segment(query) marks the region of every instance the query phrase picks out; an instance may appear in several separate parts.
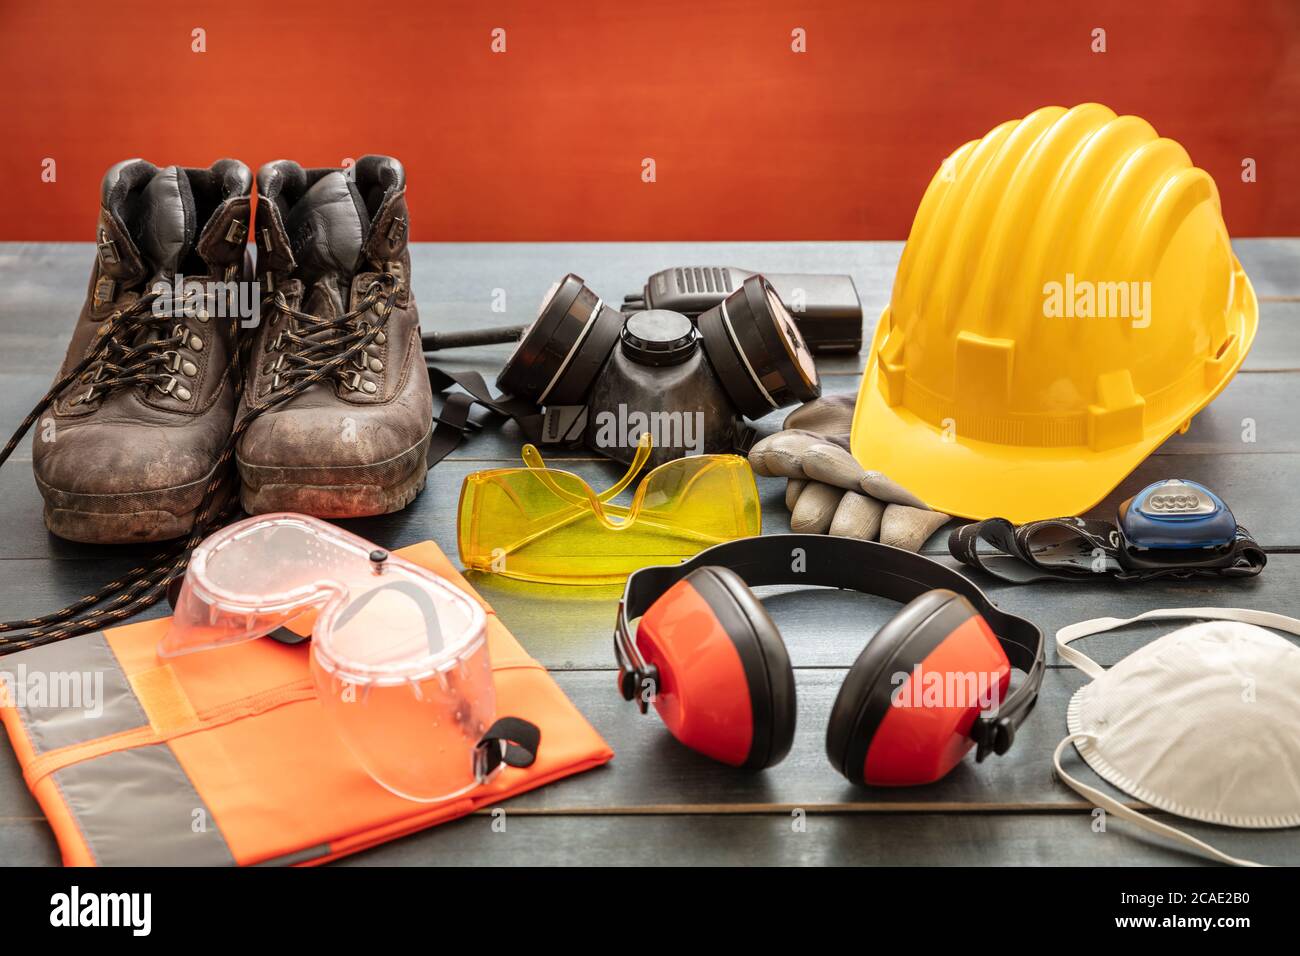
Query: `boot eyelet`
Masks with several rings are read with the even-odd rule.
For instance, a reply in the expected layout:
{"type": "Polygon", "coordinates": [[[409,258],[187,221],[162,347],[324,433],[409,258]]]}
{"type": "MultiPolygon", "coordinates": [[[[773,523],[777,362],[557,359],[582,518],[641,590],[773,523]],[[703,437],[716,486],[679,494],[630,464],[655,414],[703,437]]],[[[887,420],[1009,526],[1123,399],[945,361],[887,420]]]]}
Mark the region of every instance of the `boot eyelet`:
{"type": "Polygon", "coordinates": [[[380,345],[385,344],[386,340],[386,332],[381,331],[375,336],[374,342],[380,345]]]}
{"type": "Polygon", "coordinates": [[[197,374],[198,368],[196,364],[188,360],[182,360],[180,370],[185,376],[192,377],[197,374]]]}
{"type": "Polygon", "coordinates": [[[155,388],[164,395],[172,394],[182,401],[188,401],[192,394],[189,389],[182,386],[175,375],[167,375],[165,384],[155,384],[155,388]]]}
{"type": "Polygon", "coordinates": [[[383,362],[376,358],[372,358],[369,363],[370,370],[376,372],[382,372],[384,367],[383,362]]]}
{"type": "Polygon", "coordinates": [[[375,394],[378,389],[376,383],[367,380],[362,383],[362,390],[368,394],[375,394]]]}
{"type": "Polygon", "coordinates": [[[203,341],[199,336],[195,335],[189,340],[189,346],[192,351],[199,352],[203,351],[204,345],[203,341]]]}

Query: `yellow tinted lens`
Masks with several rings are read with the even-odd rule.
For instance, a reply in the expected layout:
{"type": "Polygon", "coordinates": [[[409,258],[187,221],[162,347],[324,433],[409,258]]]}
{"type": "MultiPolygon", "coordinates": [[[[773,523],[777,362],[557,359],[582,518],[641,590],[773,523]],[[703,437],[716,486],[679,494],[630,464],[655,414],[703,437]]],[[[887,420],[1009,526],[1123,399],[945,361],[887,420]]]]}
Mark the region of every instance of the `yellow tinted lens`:
{"type": "Polygon", "coordinates": [[[458,528],[459,552],[465,567],[535,581],[583,583],[615,583],[641,567],[675,561],[719,542],[760,533],[760,518],[757,492],[751,470],[742,458],[726,455],[679,459],[654,469],[641,483],[629,508],[600,502],[585,481],[569,473],[550,468],[508,469],[470,474],[462,490],[458,528]]]}
{"type": "Polygon", "coordinates": [[[644,552],[653,559],[644,564],[657,564],[688,556],[719,543],[760,533],[760,516],[757,492],[752,472],[744,459],[729,454],[681,458],[660,466],[647,475],[638,490],[631,509],[635,514],[635,526],[646,539],[644,552]]]}

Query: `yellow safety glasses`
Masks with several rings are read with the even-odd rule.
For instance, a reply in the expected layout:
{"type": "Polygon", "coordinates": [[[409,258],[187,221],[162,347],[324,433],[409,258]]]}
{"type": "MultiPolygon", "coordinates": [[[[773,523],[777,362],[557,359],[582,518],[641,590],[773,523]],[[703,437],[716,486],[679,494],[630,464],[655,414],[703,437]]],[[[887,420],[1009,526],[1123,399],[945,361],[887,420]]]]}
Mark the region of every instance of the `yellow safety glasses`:
{"type": "Polygon", "coordinates": [[[760,505],[753,473],[746,459],[733,455],[702,455],[669,461],[647,473],[636,489],[630,507],[610,503],[628,488],[651,454],[650,435],[643,435],[629,470],[615,485],[598,494],[578,475],[546,466],[535,446],[525,445],[521,454],[527,467],[487,470],[468,475],[462,487],[458,516],[458,549],[464,567],[530,581],[575,584],[619,583],[634,570],[687,557],[718,543],[759,534],[761,527],[760,505]]]}

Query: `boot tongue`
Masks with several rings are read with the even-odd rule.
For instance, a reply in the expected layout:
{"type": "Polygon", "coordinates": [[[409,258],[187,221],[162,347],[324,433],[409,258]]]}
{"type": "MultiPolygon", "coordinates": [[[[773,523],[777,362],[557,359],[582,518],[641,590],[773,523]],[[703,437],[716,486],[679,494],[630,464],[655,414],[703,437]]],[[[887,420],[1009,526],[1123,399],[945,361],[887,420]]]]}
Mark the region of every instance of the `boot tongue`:
{"type": "Polygon", "coordinates": [[[194,203],[188,178],[179,167],[171,166],[158,171],[139,194],[127,201],[127,208],[118,211],[143,259],[153,272],[153,278],[173,276],[180,270],[193,245],[196,233],[194,203]]]}
{"type": "Polygon", "coordinates": [[[369,224],[364,204],[353,182],[339,172],[330,172],[314,183],[290,210],[285,224],[292,250],[304,283],[309,286],[320,279],[341,280],[335,283],[343,290],[347,288],[360,260],[365,237],[369,224]]]}

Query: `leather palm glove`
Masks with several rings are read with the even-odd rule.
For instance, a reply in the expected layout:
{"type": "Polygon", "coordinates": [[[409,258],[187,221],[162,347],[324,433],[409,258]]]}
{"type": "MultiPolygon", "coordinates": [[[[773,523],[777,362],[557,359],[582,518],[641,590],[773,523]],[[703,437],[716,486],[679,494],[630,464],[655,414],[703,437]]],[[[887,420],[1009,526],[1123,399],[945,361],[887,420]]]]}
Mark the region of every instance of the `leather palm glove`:
{"type": "Polygon", "coordinates": [[[951,516],[936,511],[883,474],[863,468],[850,453],[849,439],[854,403],[852,396],[824,396],[798,407],[784,421],[783,430],[756,443],[748,454],[755,474],[787,478],[785,501],[791,512],[790,530],[797,533],[821,533],[870,540],[916,552],[951,516]]]}

